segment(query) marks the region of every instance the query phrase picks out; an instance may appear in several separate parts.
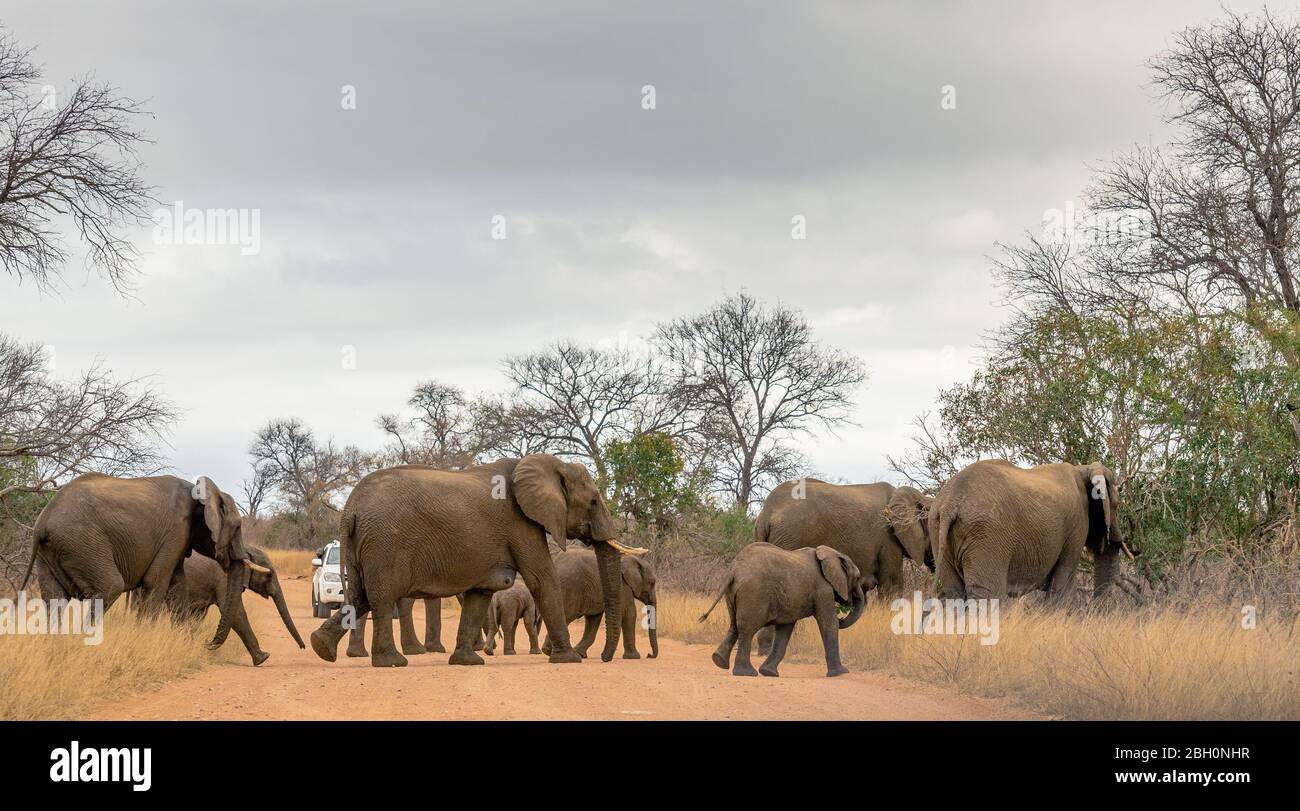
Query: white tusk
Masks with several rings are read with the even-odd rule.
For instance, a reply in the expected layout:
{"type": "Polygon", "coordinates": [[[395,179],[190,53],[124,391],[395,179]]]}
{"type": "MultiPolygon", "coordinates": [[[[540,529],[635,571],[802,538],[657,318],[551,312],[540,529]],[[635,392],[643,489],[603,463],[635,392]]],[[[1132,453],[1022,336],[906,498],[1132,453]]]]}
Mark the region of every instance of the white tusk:
{"type": "Polygon", "coordinates": [[[273,570],[255,563],[250,560],[245,560],[245,562],[252,571],[265,574],[271,574],[273,570]]]}
{"type": "Polygon", "coordinates": [[[605,542],[620,552],[624,554],[635,556],[639,556],[647,554],[650,550],[646,548],[636,547],[628,547],[615,540],[609,540],[605,542]]]}

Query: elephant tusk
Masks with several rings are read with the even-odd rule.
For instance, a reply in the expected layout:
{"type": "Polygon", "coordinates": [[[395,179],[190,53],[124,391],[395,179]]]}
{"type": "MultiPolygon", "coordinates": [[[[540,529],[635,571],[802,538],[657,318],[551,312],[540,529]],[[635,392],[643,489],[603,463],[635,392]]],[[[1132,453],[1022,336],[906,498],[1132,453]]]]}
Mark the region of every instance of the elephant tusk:
{"type": "Polygon", "coordinates": [[[252,571],[264,574],[268,574],[272,573],[272,570],[266,567],[260,565],[250,560],[245,560],[245,562],[252,571]]]}
{"type": "Polygon", "coordinates": [[[606,542],[613,548],[624,554],[635,556],[639,556],[647,554],[650,550],[646,548],[638,547],[628,547],[615,540],[607,540],[606,542]]]}
{"type": "Polygon", "coordinates": [[[1122,541],[1121,540],[1120,545],[1122,549],[1126,554],[1130,560],[1135,560],[1135,555],[1129,548],[1126,542],[1122,541]]]}

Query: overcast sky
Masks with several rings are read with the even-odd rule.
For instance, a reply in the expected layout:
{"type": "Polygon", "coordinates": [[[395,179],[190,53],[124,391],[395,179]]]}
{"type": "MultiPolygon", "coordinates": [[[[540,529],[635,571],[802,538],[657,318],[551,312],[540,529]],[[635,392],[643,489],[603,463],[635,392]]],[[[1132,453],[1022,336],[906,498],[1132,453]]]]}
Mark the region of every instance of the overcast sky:
{"type": "Polygon", "coordinates": [[[22,45],[33,45],[55,90],[89,70],[149,105],[145,176],[169,206],[258,210],[261,251],[246,256],[237,245],[161,245],[142,227],[143,275],[129,300],[75,265],[57,298],[0,276],[4,331],[53,346],[61,375],[101,360],[121,376],[150,375],[185,414],[171,438],[176,473],[209,475],[232,491],[246,474],[251,434],[271,417],[299,416],[321,435],[369,448],[382,444],[374,416],[399,409],[416,382],[433,377],[473,391],[505,389],[498,361],[560,337],[613,344],[647,335],[657,321],[688,314],[741,289],[803,310],[825,342],[861,355],[871,376],[857,398],[856,426],[801,442],[819,474],[859,482],[888,477],[885,455],[906,449],[912,418],[933,405],[939,389],[970,376],[984,335],[1005,317],[986,257],[1080,195],[1093,165],[1133,144],[1167,140],[1144,62],[1167,46],[1172,31],[1220,15],[1220,3],[771,3],[529,3],[85,3],[5,0],[0,22],[22,45]],[[807,240],[790,238],[794,215],[806,217],[807,240]],[[490,238],[495,215],[505,216],[508,239],[490,238]],[[642,109],[643,86],[654,85],[656,110],[642,109]],[[956,109],[941,109],[944,85],[955,87],[956,109]],[[356,109],[343,109],[343,86],[355,87],[356,109]],[[355,347],[356,369],[343,369],[344,347],[355,347]]]}

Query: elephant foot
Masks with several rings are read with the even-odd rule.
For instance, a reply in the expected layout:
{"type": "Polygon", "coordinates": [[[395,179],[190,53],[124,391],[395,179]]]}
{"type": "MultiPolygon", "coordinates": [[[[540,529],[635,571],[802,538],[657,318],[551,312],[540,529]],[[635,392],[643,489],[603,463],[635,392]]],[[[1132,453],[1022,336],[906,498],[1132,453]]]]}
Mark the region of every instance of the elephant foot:
{"type": "Polygon", "coordinates": [[[346,651],[346,656],[352,658],[366,658],[370,656],[369,652],[363,645],[359,646],[351,646],[350,644],[346,651]]]}
{"type": "Polygon", "coordinates": [[[443,653],[447,652],[445,647],[442,643],[438,642],[431,644],[426,641],[425,644],[425,650],[430,653],[443,653]]]}
{"type": "Polygon", "coordinates": [[[495,648],[487,648],[485,647],[482,651],[483,654],[489,656],[493,656],[495,648]]]}
{"type": "Polygon", "coordinates": [[[775,678],[779,677],[778,669],[774,666],[765,665],[759,668],[759,672],[762,676],[775,678]]]}
{"type": "Polygon", "coordinates": [[[534,655],[543,653],[542,649],[535,647],[529,649],[529,655],[534,655]]]}
{"type": "Polygon", "coordinates": [[[403,642],[401,652],[406,655],[422,655],[427,652],[426,648],[418,642],[403,642]]]}
{"type": "Polygon", "coordinates": [[[310,638],[313,650],[320,658],[328,662],[332,662],[336,661],[337,655],[337,638],[331,640],[328,634],[324,633],[319,629],[310,634],[310,638]]]}
{"type": "Polygon", "coordinates": [[[743,665],[738,663],[732,670],[732,674],[736,676],[755,677],[759,674],[751,665],[743,665]]]}
{"type": "Polygon", "coordinates": [[[371,661],[372,667],[402,667],[407,666],[408,662],[405,656],[394,650],[390,652],[376,651],[372,657],[371,661]]]}
{"type": "Polygon", "coordinates": [[[251,654],[253,664],[255,667],[259,666],[269,658],[269,654],[264,651],[259,650],[251,654]]]}
{"type": "Polygon", "coordinates": [[[833,667],[828,667],[827,673],[827,677],[834,677],[846,674],[850,672],[849,669],[841,664],[833,667]]]}
{"type": "Polygon", "coordinates": [[[640,659],[641,657],[638,651],[633,650],[631,651],[624,651],[622,658],[625,659],[640,659]]]}
{"type": "Polygon", "coordinates": [[[485,660],[472,651],[458,649],[449,656],[449,664],[454,665],[481,665],[485,664],[485,660]]]}
{"type": "Polygon", "coordinates": [[[726,671],[730,666],[729,657],[724,656],[721,652],[715,651],[712,655],[712,660],[716,666],[726,671]]]}
{"type": "Polygon", "coordinates": [[[573,650],[579,657],[583,659],[587,658],[588,654],[587,649],[575,647],[573,650]]]}
{"type": "Polygon", "coordinates": [[[504,650],[503,655],[509,656],[513,656],[517,654],[515,650],[504,650]]]}
{"type": "Polygon", "coordinates": [[[550,654],[548,659],[549,663],[580,663],[584,657],[579,654],[576,650],[570,649],[571,650],[560,652],[554,652],[550,654]]]}

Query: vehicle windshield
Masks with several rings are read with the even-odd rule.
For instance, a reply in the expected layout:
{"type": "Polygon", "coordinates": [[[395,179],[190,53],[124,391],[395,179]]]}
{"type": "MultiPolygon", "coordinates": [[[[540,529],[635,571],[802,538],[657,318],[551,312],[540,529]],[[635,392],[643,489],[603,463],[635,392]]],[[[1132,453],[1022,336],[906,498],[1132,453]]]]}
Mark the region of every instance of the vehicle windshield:
{"type": "Polygon", "coordinates": [[[339,559],[340,547],[336,546],[331,546],[326,553],[325,564],[339,564],[339,559]]]}

